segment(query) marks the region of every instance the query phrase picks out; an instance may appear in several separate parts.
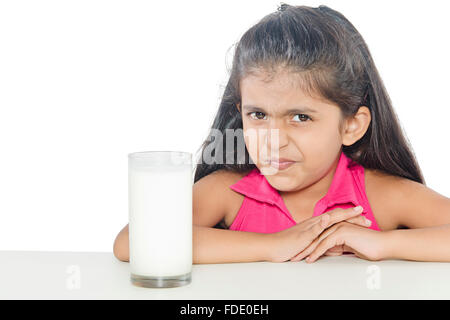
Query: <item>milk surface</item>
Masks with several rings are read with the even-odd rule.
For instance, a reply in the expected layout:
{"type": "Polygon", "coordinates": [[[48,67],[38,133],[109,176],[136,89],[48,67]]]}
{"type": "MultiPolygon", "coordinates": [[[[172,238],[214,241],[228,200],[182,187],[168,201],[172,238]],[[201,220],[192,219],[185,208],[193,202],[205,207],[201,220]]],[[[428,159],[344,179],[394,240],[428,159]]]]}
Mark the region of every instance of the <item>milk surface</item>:
{"type": "Polygon", "coordinates": [[[190,164],[186,164],[174,166],[134,166],[129,163],[129,235],[130,257],[130,270],[132,274],[152,277],[163,276],[176,276],[190,273],[192,268],[192,189],[193,185],[192,168],[190,164]]]}

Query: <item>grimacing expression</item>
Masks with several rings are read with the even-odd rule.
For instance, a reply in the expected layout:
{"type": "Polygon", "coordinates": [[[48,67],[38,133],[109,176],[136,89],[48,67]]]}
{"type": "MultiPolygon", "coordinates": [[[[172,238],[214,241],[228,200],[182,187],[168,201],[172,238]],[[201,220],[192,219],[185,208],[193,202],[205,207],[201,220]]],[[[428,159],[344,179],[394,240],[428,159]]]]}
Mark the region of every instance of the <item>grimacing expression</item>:
{"type": "Polygon", "coordinates": [[[318,97],[313,97],[303,91],[296,83],[295,76],[287,72],[278,72],[271,81],[265,81],[265,73],[259,73],[246,76],[240,81],[241,97],[241,103],[238,107],[242,115],[244,138],[248,152],[253,162],[267,178],[271,185],[282,191],[293,191],[302,189],[326,174],[335,161],[343,143],[341,134],[342,114],[338,106],[318,97]],[[285,158],[297,161],[287,169],[279,170],[274,168],[266,161],[271,158],[285,158]]]}

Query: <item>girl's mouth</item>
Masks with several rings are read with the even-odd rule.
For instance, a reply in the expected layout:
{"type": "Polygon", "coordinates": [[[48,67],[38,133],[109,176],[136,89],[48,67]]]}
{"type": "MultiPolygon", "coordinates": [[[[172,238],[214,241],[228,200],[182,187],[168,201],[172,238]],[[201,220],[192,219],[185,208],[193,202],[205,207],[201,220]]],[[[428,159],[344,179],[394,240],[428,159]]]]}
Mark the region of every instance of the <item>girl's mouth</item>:
{"type": "Polygon", "coordinates": [[[279,170],[284,170],[290,167],[297,162],[293,161],[289,161],[281,162],[271,161],[270,164],[270,166],[279,170]]]}

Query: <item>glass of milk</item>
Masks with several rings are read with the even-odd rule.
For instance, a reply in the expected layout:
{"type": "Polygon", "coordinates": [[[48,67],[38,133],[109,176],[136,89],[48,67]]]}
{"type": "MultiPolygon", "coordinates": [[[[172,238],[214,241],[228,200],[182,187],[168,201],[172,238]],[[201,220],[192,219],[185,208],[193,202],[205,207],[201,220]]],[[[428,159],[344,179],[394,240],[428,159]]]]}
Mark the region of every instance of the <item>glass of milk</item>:
{"type": "Polygon", "coordinates": [[[128,184],[129,221],[130,279],[135,286],[161,288],[182,286],[191,283],[192,257],[192,199],[193,175],[192,154],[188,152],[170,151],[147,151],[128,154],[128,184]]]}

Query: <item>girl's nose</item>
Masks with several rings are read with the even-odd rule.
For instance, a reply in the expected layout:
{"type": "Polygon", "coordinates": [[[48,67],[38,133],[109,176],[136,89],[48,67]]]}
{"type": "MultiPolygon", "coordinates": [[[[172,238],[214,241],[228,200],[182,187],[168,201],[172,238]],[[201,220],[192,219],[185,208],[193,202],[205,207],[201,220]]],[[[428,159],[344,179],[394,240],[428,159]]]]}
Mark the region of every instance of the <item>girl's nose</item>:
{"type": "Polygon", "coordinates": [[[288,144],[289,139],[288,135],[284,129],[279,127],[280,126],[273,125],[269,125],[268,130],[267,141],[267,145],[270,151],[271,150],[277,152],[279,148],[280,149],[284,147],[288,144]]]}

